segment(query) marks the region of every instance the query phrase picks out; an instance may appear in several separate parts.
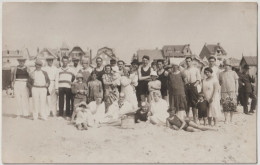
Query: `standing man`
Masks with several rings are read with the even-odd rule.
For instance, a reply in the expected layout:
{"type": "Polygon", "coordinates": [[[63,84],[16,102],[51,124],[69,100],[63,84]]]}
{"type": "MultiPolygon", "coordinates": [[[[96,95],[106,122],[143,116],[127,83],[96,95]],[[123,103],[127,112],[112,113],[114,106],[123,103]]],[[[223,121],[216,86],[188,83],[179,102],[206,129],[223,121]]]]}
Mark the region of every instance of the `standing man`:
{"type": "Polygon", "coordinates": [[[168,100],[167,97],[168,99],[167,95],[168,83],[168,72],[164,70],[164,60],[158,60],[157,63],[158,70],[157,71],[158,79],[161,83],[161,90],[160,88],[161,94],[163,99],[167,101],[168,100]]]}
{"type": "Polygon", "coordinates": [[[96,60],[96,66],[97,64],[96,69],[95,67],[93,71],[95,71],[97,76],[97,79],[102,82],[103,82],[102,79],[102,77],[105,72],[103,66],[103,59],[101,57],[97,57],[96,60]]]}
{"type": "Polygon", "coordinates": [[[186,60],[187,67],[184,71],[185,79],[185,90],[187,101],[188,107],[187,105],[186,115],[189,116],[189,112],[191,106],[192,109],[193,117],[195,123],[197,123],[198,115],[197,117],[198,113],[196,106],[196,105],[198,101],[198,93],[197,86],[200,84],[201,78],[199,69],[193,66],[193,61],[191,57],[186,57],[185,62],[186,60]]]}
{"type": "Polygon", "coordinates": [[[250,96],[254,96],[253,94],[252,84],[250,84],[255,82],[255,78],[249,75],[248,70],[249,72],[249,66],[247,65],[246,64],[243,68],[242,72],[239,77],[239,83],[241,87],[240,91],[241,102],[243,106],[243,110],[245,114],[252,113],[254,113],[255,107],[256,106],[255,103],[256,98],[254,97],[252,99],[251,108],[249,112],[248,111],[248,100],[250,96]]]}
{"type": "Polygon", "coordinates": [[[47,72],[48,76],[50,80],[50,84],[48,88],[48,90],[50,94],[47,98],[47,115],[52,115],[50,116],[56,117],[57,113],[57,103],[58,95],[57,97],[58,91],[58,86],[59,84],[58,79],[59,77],[58,72],[58,68],[55,66],[53,64],[54,57],[50,56],[49,55],[46,59],[47,63],[47,66],[42,69],[46,72],[47,72]]]}
{"type": "Polygon", "coordinates": [[[59,69],[59,116],[62,117],[63,117],[64,107],[64,96],[66,96],[66,119],[69,120],[70,120],[71,113],[70,108],[71,104],[70,103],[72,95],[71,89],[71,85],[72,83],[75,79],[74,71],[73,69],[68,67],[69,58],[66,56],[65,55],[62,59],[62,65],[59,69]]]}
{"type": "Polygon", "coordinates": [[[83,60],[82,58],[82,67],[79,71],[79,74],[80,72],[83,76],[83,83],[88,83],[88,81],[89,81],[91,77],[90,77],[92,70],[93,69],[89,66],[89,62],[88,59],[84,58],[83,60]]]}
{"type": "Polygon", "coordinates": [[[115,59],[111,59],[110,62],[110,63],[112,70],[119,70],[118,65],[117,67],[117,63],[115,59]]]}
{"type": "Polygon", "coordinates": [[[79,62],[79,60],[80,62],[79,57],[73,57],[72,60],[73,64],[72,68],[74,71],[74,75],[75,75],[80,71],[78,70],[82,69],[82,67],[79,62]]]}
{"type": "Polygon", "coordinates": [[[120,75],[123,76],[124,74],[125,66],[125,62],[123,60],[119,60],[117,63],[119,70],[120,75]]]}
{"type": "Polygon", "coordinates": [[[29,115],[29,92],[27,87],[27,83],[29,76],[30,71],[28,67],[26,66],[25,65],[26,58],[17,58],[19,65],[15,67],[11,71],[11,89],[13,89],[17,105],[18,105],[16,113],[18,119],[21,115],[27,118],[29,115]]]}
{"type": "MultiPolygon", "coordinates": [[[[208,59],[209,65],[208,67],[212,69],[213,71],[212,75],[218,79],[219,81],[219,75],[220,71],[218,67],[216,65],[216,58],[214,56],[210,56],[208,59]]],[[[201,74],[202,79],[206,78],[204,74],[204,70],[207,66],[203,68],[201,74]]]]}
{"type": "Polygon", "coordinates": [[[28,86],[30,90],[32,95],[33,105],[33,120],[37,120],[38,118],[38,110],[40,110],[41,117],[43,120],[47,120],[46,106],[47,96],[48,94],[49,96],[48,88],[50,84],[50,80],[47,73],[41,69],[43,64],[41,60],[37,59],[35,63],[35,65],[36,69],[31,73],[28,81],[28,86]]]}

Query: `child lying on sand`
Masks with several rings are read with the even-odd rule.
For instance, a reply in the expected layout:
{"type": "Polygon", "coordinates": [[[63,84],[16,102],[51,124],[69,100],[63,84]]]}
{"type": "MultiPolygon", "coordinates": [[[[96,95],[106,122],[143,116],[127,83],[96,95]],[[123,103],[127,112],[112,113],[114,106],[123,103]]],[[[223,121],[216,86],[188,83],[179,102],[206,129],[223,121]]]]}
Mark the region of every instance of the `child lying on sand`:
{"type": "MultiPolygon", "coordinates": [[[[94,123],[93,117],[85,102],[81,102],[75,110],[75,114],[76,118],[75,120],[76,128],[79,130],[85,130],[83,129],[87,130],[88,128],[89,127],[93,125],[94,123]]],[[[74,119],[71,121],[74,122],[74,119]]]]}
{"type": "Polygon", "coordinates": [[[195,123],[193,121],[180,119],[176,114],[175,116],[175,111],[171,109],[168,110],[170,116],[167,118],[166,123],[166,127],[168,127],[175,130],[182,130],[182,129],[186,131],[191,132],[203,131],[210,130],[216,131],[218,130],[214,128],[210,128],[203,126],[199,126],[195,123]]]}

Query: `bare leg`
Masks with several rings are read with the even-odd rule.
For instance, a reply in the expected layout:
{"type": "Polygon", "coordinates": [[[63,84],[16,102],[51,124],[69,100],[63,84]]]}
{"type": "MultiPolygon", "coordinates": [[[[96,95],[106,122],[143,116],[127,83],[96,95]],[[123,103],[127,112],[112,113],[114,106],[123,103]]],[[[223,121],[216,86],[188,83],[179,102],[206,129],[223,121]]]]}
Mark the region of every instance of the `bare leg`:
{"type": "Polygon", "coordinates": [[[197,132],[201,131],[201,130],[188,126],[186,129],[187,132],[197,132]]]}
{"type": "Polygon", "coordinates": [[[211,125],[212,121],[211,123],[212,119],[211,117],[208,117],[208,123],[210,127],[211,125]]]}
{"type": "Polygon", "coordinates": [[[196,124],[198,119],[197,113],[198,115],[198,110],[196,108],[192,108],[193,115],[193,119],[196,124]]]}
{"type": "Polygon", "coordinates": [[[204,123],[204,126],[206,126],[206,119],[208,119],[204,117],[203,119],[204,123]]]}
{"type": "Polygon", "coordinates": [[[227,121],[228,112],[224,112],[225,120],[224,122],[226,125],[227,121]]]}
{"type": "Polygon", "coordinates": [[[216,117],[213,118],[214,124],[214,126],[216,126],[218,122],[218,121],[216,117]]]}
{"type": "Polygon", "coordinates": [[[158,120],[152,116],[150,116],[150,122],[153,124],[158,124],[158,120]]]}
{"type": "Polygon", "coordinates": [[[232,123],[233,111],[230,111],[230,122],[232,123]]]}
{"type": "Polygon", "coordinates": [[[210,130],[216,131],[219,129],[206,127],[204,126],[200,126],[195,123],[192,121],[190,121],[188,125],[190,126],[188,127],[192,127],[203,131],[210,130]]]}

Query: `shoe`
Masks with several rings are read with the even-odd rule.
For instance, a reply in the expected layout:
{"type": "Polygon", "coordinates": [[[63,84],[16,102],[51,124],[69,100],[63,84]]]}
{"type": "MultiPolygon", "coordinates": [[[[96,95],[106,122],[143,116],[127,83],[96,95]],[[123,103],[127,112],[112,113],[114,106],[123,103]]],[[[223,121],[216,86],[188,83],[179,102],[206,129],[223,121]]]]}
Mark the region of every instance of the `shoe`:
{"type": "Polygon", "coordinates": [[[255,111],[251,110],[248,112],[253,114],[254,112],[255,111]]]}
{"type": "Polygon", "coordinates": [[[61,120],[64,118],[60,116],[56,119],[61,120]]]}
{"type": "Polygon", "coordinates": [[[71,120],[70,117],[66,117],[66,120],[69,121],[71,120]]]}
{"type": "Polygon", "coordinates": [[[253,114],[247,112],[244,114],[248,115],[252,115],[253,114]]]}

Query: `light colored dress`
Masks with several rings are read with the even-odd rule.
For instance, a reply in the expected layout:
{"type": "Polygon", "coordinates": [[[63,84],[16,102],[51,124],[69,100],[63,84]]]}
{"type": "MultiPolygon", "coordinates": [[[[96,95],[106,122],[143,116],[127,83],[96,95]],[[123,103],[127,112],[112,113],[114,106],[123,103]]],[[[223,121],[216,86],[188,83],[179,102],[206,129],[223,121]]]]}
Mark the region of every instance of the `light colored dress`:
{"type": "Polygon", "coordinates": [[[138,106],[138,104],[136,95],[135,88],[132,84],[132,81],[136,81],[137,84],[137,80],[132,80],[129,78],[125,76],[122,76],[120,80],[121,84],[121,92],[125,94],[125,100],[129,102],[130,103],[131,103],[132,108],[137,110],[138,106]]]}
{"type": "Polygon", "coordinates": [[[149,95],[150,98],[152,102],[153,99],[153,93],[156,91],[160,91],[161,87],[161,82],[158,80],[154,80],[156,81],[151,81],[148,83],[149,95]],[[156,88],[160,88],[158,90],[156,89],[150,89],[151,87],[156,88]]]}
{"type": "Polygon", "coordinates": [[[152,100],[150,110],[152,114],[153,115],[149,117],[151,117],[155,120],[158,121],[158,124],[166,124],[166,120],[169,116],[167,110],[168,110],[168,106],[166,101],[160,98],[161,99],[157,102],[153,101],[152,100]]]}
{"type": "Polygon", "coordinates": [[[98,105],[97,106],[96,101],[93,101],[88,104],[88,105],[91,112],[93,116],[95,123],[98,123],[104,119],[105,115],[105,105],[103,101],[102,103],[98,105]]]}
{"type": "Polygon", "coordinates": [[[80,124],[87,123],[87,125],[91,127],[92,126],[94,125],[93,115],[91,114],[90,110],[85,108],[79,107],[76,110],[76,119],[75,121],[76,125],[80,124]]]}
{"type": "Polygon", "coordinates": [[[106,123],[107,121],[107,123],[115,121],[119,119],[119,106],[117,101],[113,102],[108,108],[108,110],[101,122],[102,123],[106,123]]]}
{"type": "Polygon", "coordinates": [[[211,79],[204,79],[202,85],[202,89],[205,96],[205,99],[209,101],[209,100],[212,96],[214,91],[214,87],[217,87],[217,91],[214,95],[212,99],[213,100],[212,103],[209,103],[209,108],[208,117],[213,117],[217,118],[221,116],[220,100],[219,89],[219,83],[216,77],[212,77],[211,79]]]}

